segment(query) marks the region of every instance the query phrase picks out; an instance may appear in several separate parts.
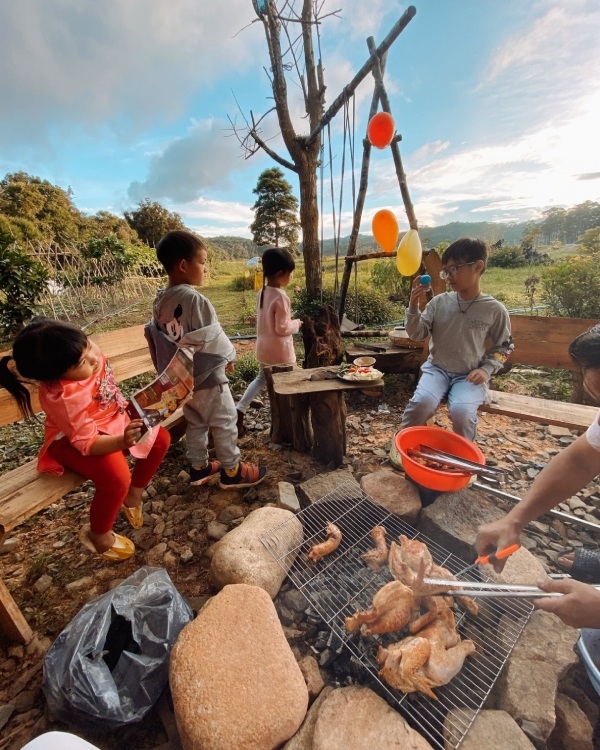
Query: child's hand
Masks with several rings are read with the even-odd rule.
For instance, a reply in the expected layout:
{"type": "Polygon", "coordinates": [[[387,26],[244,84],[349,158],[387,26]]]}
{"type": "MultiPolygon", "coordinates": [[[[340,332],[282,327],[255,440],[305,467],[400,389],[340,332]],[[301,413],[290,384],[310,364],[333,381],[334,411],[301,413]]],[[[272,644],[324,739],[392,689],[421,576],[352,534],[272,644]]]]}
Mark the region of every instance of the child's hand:
{"type": "Polygon", "coordinates": [[[475,384],[484,384],[489,380],[489,376],[487,372],[481,368],[477,368],[470,372],[466,377],[466,381],[471,382],[475,384]]]}
{"type": "Polygon", "coordinates": [[[126,427],[123,436],[124,447],[129,448],[137,443],[142,436],[143,420],[132,420],[126,427]]]}
{"type": "Polygon", "coordinates": [[[225,372],[229,374],[234,372],[235,367],[233,362],[231,362],[226,365],[225,372]]]}
{"type": "Polygon", "coordinates": [[[421,277],[419,276],[413,280],[412,285],[412,289],[409,303],[409,307],[413,308],[418,307],[421,299],[426,298],[427,292],[431,289],[430,285],[422,285],[420,282],[421,277]]]}

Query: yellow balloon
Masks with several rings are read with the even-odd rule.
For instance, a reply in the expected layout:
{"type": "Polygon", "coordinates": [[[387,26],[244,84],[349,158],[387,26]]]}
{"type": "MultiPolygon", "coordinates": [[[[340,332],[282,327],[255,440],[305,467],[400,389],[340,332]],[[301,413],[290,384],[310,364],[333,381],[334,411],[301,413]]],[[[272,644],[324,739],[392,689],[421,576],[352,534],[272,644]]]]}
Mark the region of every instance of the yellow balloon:
{"type": "Polygon", "coordinates": [[[396,260],[398,271],[405,276],[412,276],[417,272],[421,264],[422,258],[422,248],[420,239],[417,230],[413,229],[409,229],[402,239],[398,247],[396,260]]]}
{"type": "Polygon", "coordinates": [[[387,209],[380,209],[374,216],[372,222],[372,229],[375,240],[386,253],[391,254],[395,248],[399,233],[399,227],[396,217],[393,212],[387,209]]]}

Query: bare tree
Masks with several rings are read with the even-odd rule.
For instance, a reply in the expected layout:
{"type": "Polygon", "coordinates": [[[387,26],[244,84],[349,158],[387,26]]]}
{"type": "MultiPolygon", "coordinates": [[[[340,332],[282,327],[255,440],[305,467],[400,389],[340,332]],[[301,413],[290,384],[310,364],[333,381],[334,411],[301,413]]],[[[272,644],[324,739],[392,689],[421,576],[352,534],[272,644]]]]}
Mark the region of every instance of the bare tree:
{"type": "MultiPolygon", "coordinates": [[[[318,38],[320,26],[326,16],[338,16],[339,10],[323,13],[324,0],[252,0],[256,14],[264,29],[271,66],[266,72],[271,84],[275,103],[273,108],[258,118],[251,112],[242,130],[232,121],[233,130],[245,150],[247,158],[261,149],[280,165],[296,173],[299,181],[300,211],[306,286],[309,299],[317,298],[321,287],[321,270],[319,246],[319,222],[317,176],[321,146],[321,132],[344,104],[373,67],[372,55],[326,111],[322,61],[315,56],[315,49],[319,49],[318,38]],[[286,73],[294,70],[304,98],[304,107],[309,128],[309,135],[300,135],[295,131],[290,112],[286,73]],[[281,135],[290,158],[285,158],[272,149],[262,134],[261,123],[274,108],[277,115],[281,135]]],[[[411,5],[374,53],[380,59],[417,11],[411,5]]]]}

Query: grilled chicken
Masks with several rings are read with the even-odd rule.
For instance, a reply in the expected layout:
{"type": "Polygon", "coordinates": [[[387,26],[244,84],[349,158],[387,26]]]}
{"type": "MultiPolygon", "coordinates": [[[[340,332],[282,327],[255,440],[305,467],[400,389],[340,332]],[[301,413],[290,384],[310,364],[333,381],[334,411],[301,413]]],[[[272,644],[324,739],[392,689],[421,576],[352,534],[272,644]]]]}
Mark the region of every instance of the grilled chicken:
{"type": "Polygon", "coordinates": [[[367,566],[378,573],[387,560],[389,552],[385,537],[387,532],[383,526],[375,526],[371,531],[371,535],[376,547],[368,551],[361,556],[367,566]]]}
{"type": "Polygon", "coordinates": [[[374,595],[372,606],[364,611],[360,611],[349,617],[345,618],[345,626],[347,631],[351,633],[360,629],[361,635],[366,636],[397,631],[406,626],[414,615],[415,607],[418,613],[418,604],[415,606],[412,590],[399,581],[392,581],[384,586],[374,595]]]}
{"type": "Polygon", "coordinates": [[[340,545],[342,538],[342,533],[338,527],[332,523],[328,523],[326,527],[326,541],[312,546],[309,550],[307,555],[310,562],[314,565],[320,559],[336,550],[340,545]]]}

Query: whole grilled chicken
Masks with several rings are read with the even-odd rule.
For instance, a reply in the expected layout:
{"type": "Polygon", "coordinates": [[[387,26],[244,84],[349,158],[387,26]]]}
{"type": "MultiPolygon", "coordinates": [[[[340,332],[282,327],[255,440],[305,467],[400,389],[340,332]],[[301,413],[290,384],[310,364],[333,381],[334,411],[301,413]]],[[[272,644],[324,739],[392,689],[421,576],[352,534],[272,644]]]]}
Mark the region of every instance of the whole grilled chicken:
{"type": "Polygon", "coordinates": [[[401,641],[386,648],[380,647],[377,656],[377,661],[382,667],[380,674],[390,685],[404,692],[420,692],[436,700],[437,696],[433,692],[432,688],[447,684],[461,669],[467,656],[475,652],[475,644],[470,640],[460,640],[452,611],[446,607],[441,610],[438,617],[430,624],[419,632],[418,636],[409,636],[401,641]]]}
{"type": "Polygon", "coordinates": [[[351,633],[357,631],[360,627],[360,631],[363,636],[386,633],[399,630],[409,623],[416,609],[417,614],[419,605],[415,603],[412,590],[399,581],[393,581],[383,586],[374,596],[372,605],[369,609],[357,612],[353,615],[345,618],[345,626],[347,631],[351,633]]]}

